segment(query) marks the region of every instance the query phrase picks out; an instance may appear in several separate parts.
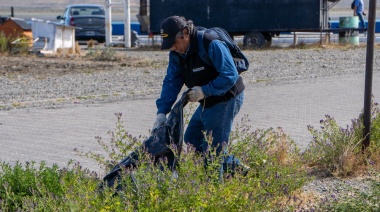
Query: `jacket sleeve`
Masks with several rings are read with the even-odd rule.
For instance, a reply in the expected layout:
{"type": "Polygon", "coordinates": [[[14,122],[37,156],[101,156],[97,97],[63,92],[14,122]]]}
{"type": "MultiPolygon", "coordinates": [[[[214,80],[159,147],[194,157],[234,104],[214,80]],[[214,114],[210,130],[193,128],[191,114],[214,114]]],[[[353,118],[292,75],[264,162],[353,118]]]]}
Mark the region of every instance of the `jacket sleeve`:
{"type": "Polygon", "coordinates": [[[226,44],[223,42],[215,39],[210,43],[208,51],[208,55],[213,65],[219,74],[216,78],[206,85],[202,86],[202,90],[206,97],[211,96],[219,96],[224,94],[231,89],[238,79],[239,76],[232,57],[226,44]]]}
{"type": "Polygon", "coordinates": [[[178,56],[176,55],[172,52],[170,52],[169,55],[169,62],[166,75],[163,81],[161,93],[160,97],[156,100],[156,105],[158,110],[156,114],[160,113],[167,114],[171,111],[171,108],[175,102],[180,91],[183,86],[184,82],[181,76],[181,72],[180,69],[178,56]]]}

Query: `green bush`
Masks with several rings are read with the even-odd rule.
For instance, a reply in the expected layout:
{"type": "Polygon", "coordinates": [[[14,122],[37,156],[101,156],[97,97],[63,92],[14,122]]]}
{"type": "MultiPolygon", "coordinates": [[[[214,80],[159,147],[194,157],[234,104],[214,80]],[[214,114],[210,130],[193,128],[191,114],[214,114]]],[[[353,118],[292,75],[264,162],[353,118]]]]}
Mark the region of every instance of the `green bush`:
{"type": "MultiPolygon", "coordinates": [[[[100,190],[102,176],[81,167],[79,163],[69,162],[65,168],[59,168],[55,165],[48,167],[43,161],[38,165],[31,161],[24,165],[17,163],[13,166],[2,162],[0,172],[0,211],[7,211],[293,211],[300,208],[300,200],[297,196],[302,186],[313,178],[308,176],[304,167],[304,159],[334,171],[341,169],[339,160],[347,151],[357,153],[360,127],[357,120],[353,120],[353,126],[346,129],[339,128],[331,117],[323,121],[321,131],[314,131],[314,144],[302,155],[296,145],[280,128],[263,130],[259,129],[252,131],[246,115],[231,134],[231,142],[224,150],[233,155],[243,164],[233,171],[227,170],[222,174],[220,170],[223,155],[218,156],[211,150],[204,155],[195,152],[194,148],[185,145],[178,163],[177,175],[167,168],[165,158],[155,164],[150,156],[141,152],[137,168],[122,170],[121,191],[106,187],[100,190]],[[328,161],[336,164],[332,166],[327,165],[328,161]]],[[[98,136],[97,141],[104,150],[104,154],[77,151],[80,155],[94,159],[108,172],[122,159],[142,143],[145,138],[136,138],[127,133],[123,125],[120,112],[118,113],[115,131],[110,131],[111,141],[104,141],[98,136]]],[[[375,211],[380,209],[378,204],[380,193],[379,183],[375,182],[369,192],[360,194],[353,198],[346,198],[338,201],[331,199],[324,199],[317,207],[323,211],[375,211]]],[[[375,122],[379,117],[377,112],[375,122]]],[[[373,130],[375,134],[379,131],[373,130]]]]}
{"type": "Polygon", "coordinates": [[[119,199],[113,197],[114,191],[105,191],[101,194],[97,192],[99,181],[97,174],[88,170],[84,169],[77,163],[70,162],[66,168],[60,169],[55,165],[51,167],[46,167],[45,163],[41,162],[39,167],[36,169],[36,163],[26,163],[24,167],[19,162],[13,167],[8,164],[3,163],[0,176],[0,210],[3,211],[102,211],[111,211],[107,209],[119,209],[115,211],[123,211],[118,206],[117,202],[119,199]]]}
{"type": "Polygon", "coordinates": [[[21,207],[24,198],[30,197],[34,195],[40,197],[44,192],[48,192],[53,193],[57,196],[62,196],[63,192],[61,188],[60,183],[58,171],[58,167],[54,165],[53,167],[47,167],[45,163],[41,163],[37,169],[35,166],[36,165],[34,162],[26,163],[24,168],[22,164],[17,162],[13,167],[8,164],[4,163],[1,164],[0,183],[0,199],[4,201],[4,203],[1,203],[12,209],[16,209],[21,207]]]}
{"type": "Polygon", "coordinates": [[[2,31],[1,33],[0,31],[0,53],[4,53],[9,51],[9,47],[8,40],[2,31]]]}
{"type": "MultiPolygon", "coordinates": [[[[221,210],[225,211],[248,210],[246,211],[268,210],[274,207],[288,207],[282,204],[282,200],[288,197],[306,182],[306,174],[301,168],[302,164],[300,160],[299,151],[293,142],[279,129],[258,130],[252,133],[248,132],[247,117],[244,118],[241,125],[231,134],[231,143],[228,148],[229,152],[241,160],[246,166],[242,167],[233,175],[227,171],[222,177],[220,174],[221,158],[211,151],[206,154],[208,163],[205,169],[205,157],[197,153],[192,147],[188,146],[182,152],[178,167],[178,177],[173,177],[172,171],[165,167],[166,161],[161,161],[161,165],[154,165],[148,155],[139,160],[138,168],[133,170],[124,170],[122,185],[123,190],[118,193],[118,197],[122,198],[123,206],[131,210],[154,211],[170,210],[211,211],[221,210]],[[241,173],[250,167],[247,176],[241,173]]],[[[109,171],[114,165],[141,144],[138,138],[134,138],[125,131],[121,119],[121,114],[116,114],[117,120],[115,133],[111,131],[111,142],[106,142],[98,138],[98,142],[107,153],[107,157],[97,154],[80,152],[81,155],[94,159],[109,171]]],[[[185,120],[189,116],[185,114],[185,120]]]]}
{"type": "Polygon", "coordinates": [[[116,51],[112,48],[106,47],[108,48],[101,49],[98,47],[94,47],[96,48],[89,48],[87,53],[86,56],[87,57],[93,58],[94,60],[105,61],[114,61],[118,60],[116,53],[116,51]]]}
{"type": "Polygon", "coordinates": [[[335,175],[342,176],[352,175],[360,171],[358,168],[364,165],[371,159],[370,164],[374,163],[379,164],[380,160],[378,156],[380,144],[380,111],[377,103],[372,103],[371,116],[371,146],[363,153],[363,148],[362,144],[363,140],[363,131],[364,127],[363,122],[363,114],[360,114],[359,119],[353,119],[351,125],[344,128],[339,127],[335,120],[326,114],[326,119],[320,121],[321,125],[320,130],[315,130],[313,126],[308,126],[309,132],[312,134],[313,138],[305,152],[304,157],[308,164],[314,166],[318,166],[327,170],[335,175]]]}
{"type": "MultiPolygon", "coordinates": [[[[240,132],[235,131],[234,135],[243,135],[242,139],[235,142],[229,146],[229,151],[250,167],[248,174],[244,175],[237,169],[234,175],[227,171],[222,177],[220,174],[221,158],[217,157],[214,152],[209,152],[208,164],[205,168],[205,158],[189,146],[185,148],[179,161],[178,175],[173,175],[172,171],[167,168],[165,159],[157,165],[153,163],[149,155],[144,155],[140,160],[136,169],[123,171],[122,191],[117,192],[112,188],[106,188],[102,191],[98,190],[101,181],[97,174],[84,169],[77,163],[70,163],[67,167],[60,169],[56,166],[49,168],[42,162],[37,169],[35,163],[28,163],[23,167],[19,162],[13,167],[4,163],[0,177],[0,195],[1,209],[7,211],[118,211],[165,211],[169,210],[190,211],[256,211],[269,210],[274,207],[287,208],[282,204],[282,200],[288,198],[293,192],[301,187],[306,181],[305,173],[301,169],[297,149],[293,146],[286,146],[292,143],[281,130],[259,130],[253,133],[244,134],[245,127],[242,127],[240,132]]],[[[127,134],[121,124],[121,114],[117,114],[118,118],[116,132],[111,132],[112,137],[110,146],[104,142],[98,142],[105,148],[112,146],[108,151],[114,160],[123,158],[138,142],[127,134]]],[[[101,163],[106,164],[113,160],[107,160],[95,154],[85,154],[101,163]]]]}
{"type": "Polygon", "coordinates": [[[101,137],[97,135],[96,139],[98,143],[104,151],[103,154],[95,153],[91,151],[87,152],[80,151],[79,149],[75,149],[78,155],[89,158],[96,161],[105,171],[105,172],[109,172],[113,167],[127,155],[132,151],[142,144],[141,138],[134,137],[125,130],[123,123],[121,119],[122,115],[121,113],[115,113],[116,119],[117,119],[116,123],[116,127],[114,131],[109,131],[108,133],[111,137],[110,142],[103,141],[101,137]]]}
{"type": "Polygon", "coordinates": [[[380,112],[379,103],[373,103],[372,106],[372,111],[371,130],[371,134],[370,138],[371,142],[371,145],[378,149],[380,148],[380,112]]]}
{"type": "Polygon", "coordinates": [[[332,117],[326,115],[326,119],[320,122],[322,126],[320,131],[316,130],[311,126],[308,126],[309,131],[312,135],[313,139],[310,143],[305,153],[304,157],[309,164],[319,166],[338,176],[345,176],[353,174],[358,164],[363,163],[363,158],[361,154],[362,147],[361,145],[363,138],[363,126],[359,120],[352,120],[352,126],[347,126],[347,128],[341,128],[332,117]]]}

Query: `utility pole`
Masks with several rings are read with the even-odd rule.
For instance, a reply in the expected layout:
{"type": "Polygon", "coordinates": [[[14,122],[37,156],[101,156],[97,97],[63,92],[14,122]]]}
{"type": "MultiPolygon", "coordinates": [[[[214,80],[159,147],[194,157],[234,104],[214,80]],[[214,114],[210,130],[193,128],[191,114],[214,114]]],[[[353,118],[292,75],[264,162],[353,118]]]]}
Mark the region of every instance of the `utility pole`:
{"type": "Polygon", "coordinates": [[[365,82],[364,105],[364,114],[363,121],[364,127],[363,138],[364,138],[362,146],[363,150],[370,145],[371,113],[372,92],[373,70],[373,65],[374,43],[375,30],[376,10],[376,0],[370,0],[369,3],[368,17],[367,36],[366,61],[365,82]]]}

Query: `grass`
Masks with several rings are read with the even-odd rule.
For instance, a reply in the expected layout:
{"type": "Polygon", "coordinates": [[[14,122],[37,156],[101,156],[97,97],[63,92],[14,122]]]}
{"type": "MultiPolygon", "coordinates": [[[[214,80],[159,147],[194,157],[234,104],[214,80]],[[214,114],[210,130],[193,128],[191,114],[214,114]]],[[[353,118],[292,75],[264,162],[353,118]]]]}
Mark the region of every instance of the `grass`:
{"type": "MultiPolygon", "coordinates": [[[[213,151],[209,152],[208,164],[205,169],[205,158],[195,152],[191,146],[185,146],[179,161],[178,176],[174,178],[172,172],[166,166],[165,160],[160,161],[158,165],[153,163],[152,158],[142,152],[137,169],[124,169],[122,184],[123,190],[117,191],[113,188],[106,188],[100,192],[99,187],[102,177],[84,168],[78,163],[70,161],[66,167],[48,166],[44,163],[28,162],[24,164],[18,163],[12,166],[4,162],[0,165],[0,207],[2,211],[168,211],[294,211],[301,210],[304,196],[300,188],[314,178],[309,176],[310,167],[315,170],[326,171],[335,176],[356,176],[364,173],[368,176],[380,177],[379,170],[379,140],[372,140],[371,146],[363,153],[360,146],[362,129],[360,116],[352,121],[351,127],[340,128],[332,117],[327,116],[323,119],[319,130],[309,126],[310,132],[314,137],[306,151],[301,152],[295,144],[280,128],[258,129],[253,131],[249,125],[249,120],[246,115],[231,134],[231,143],[228,147],[229,152],[235,156],[245,165],[235,170],[234,174],[227,172],[221,177],[219,170],[221,165],[220,160],[213,151]],[[245,176],[242,171],[247,170],[246,166],[251,167],[245,176]]],[[[78,154],[96,161],[107,172],[130,152],[135,150],[147,138],[131,136],[124,128],[121,114],[116,114],[117,120],[115,129],[109,132],[111,136],[110,141],[103,141],[101,137],[97,137],[98,144],[103,148],[105,153],[101,154],[76,150],[78,154]]],[[[320,211],[379,211],[380,184],[379,180],[373,180],[368,192],[357,192],[339,199],[332,197],[327,197],[319,201],[310,209],[320,211]]],[[[377,104],[373,102],[372,115],[372,138],[377,139],[380,134],[380,111],[377,104]]],[[[186,123],[189,117],[188,113],[185,118],[186,123]]]]}
{"type": "Polygon", "coordinates": [[[30,43],[28,39],[24,37],[20,36],[21,37],[8,37],[2,32],[0,32],[0,54],[4,54],[5,53],[10,54],[8,53],[17,54],[27,54],[29,49],[29,43],[30,43]],[[20,41],[16,44],[11,44],[12,41],[14,41],[16,40],[20,41]]]}
{"type": "Polygon", "coordinates": [[[7,38],[6,37],[2,31],[0,34],[0,53],[8,52],[9,50],[9,43],[7,38]]]}

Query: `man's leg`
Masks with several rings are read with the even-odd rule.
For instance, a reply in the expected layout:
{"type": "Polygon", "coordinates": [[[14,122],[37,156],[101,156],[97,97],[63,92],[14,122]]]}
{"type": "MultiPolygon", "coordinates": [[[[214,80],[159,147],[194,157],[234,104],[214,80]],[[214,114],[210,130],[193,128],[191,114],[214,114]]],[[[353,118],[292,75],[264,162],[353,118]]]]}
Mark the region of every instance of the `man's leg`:
{"type": "Polygon", "coordinates": [[[366,28],[365,22],[363,16],[363,14],[361,13],[357,13],[358,16],[361,24],[362,28],[366,28]]]}
{"type": "Polygon", "coordinates": [[[217,153],[220,153],[222,150],[222,146],[223,142],[228,143],[230,133],[232,128],[234,116],[239,112],[244,100],[244,91],[236,97],[226,102],[219,103],[209,108],[198,107],[191,119],[185,134],[185,141],[195,146],[197,151],[205,151],[207,147],[207,143],[203,135],[202,131],[206,131],[206,135],[211,135],[213,140],[212,142],[212,146],[217,148],[217,153]]]}
{"type": "Polygon", "coordinates": [[[195,147],[197,152],[202,152],[206,151],[207,147],[207,142],[206,142],[203,134],[204,128],[201,118],[202,112],[202,107],[200,104],[192,116],[188,125],[186,131],[184,135],[184,141],[188,144],[190,144],[195,147]]]}

